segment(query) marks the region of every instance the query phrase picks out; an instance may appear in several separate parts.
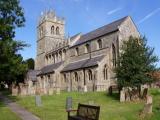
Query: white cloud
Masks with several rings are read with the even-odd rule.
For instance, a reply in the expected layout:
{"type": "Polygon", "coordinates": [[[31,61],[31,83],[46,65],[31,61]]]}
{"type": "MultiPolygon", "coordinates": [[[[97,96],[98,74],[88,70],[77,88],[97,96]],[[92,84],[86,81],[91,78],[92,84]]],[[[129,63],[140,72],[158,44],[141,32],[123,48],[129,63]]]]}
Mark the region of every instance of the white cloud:
{"type": "Polygon", "coordinates": [[[159,8],[155,9],[155,10],[151,12],[138,22],[139,24],[147,20],[153,16],[157,13],[160,12],[160,8],[159,8]]]}
{"type": "Polygon", "coordinates": [[[108,12],[107,11],[107,15],[110,15],[115,13],[123,9],[121,8],[117,8],[112,10],[108,12]]]}

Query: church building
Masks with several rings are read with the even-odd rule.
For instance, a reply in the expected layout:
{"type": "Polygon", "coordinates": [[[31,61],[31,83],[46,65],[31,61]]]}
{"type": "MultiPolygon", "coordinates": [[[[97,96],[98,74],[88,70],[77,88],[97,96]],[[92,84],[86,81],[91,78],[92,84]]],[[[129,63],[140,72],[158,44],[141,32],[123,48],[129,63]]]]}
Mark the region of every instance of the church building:
{"type": "Polygon", "coordinates": [[[46,94],[51,93],[57,90],[68,91],[103,91],[108,90],[109,87],[116,84],[116,79],[114,69],[116,66],[116,61],[119,55],[121,46],[124,40],[126,40],[131,36],[138,37],[139,33],[131,17],[129,16],[124,17],[85,34],[79,33],[71,37],[65,37],[65,19],[58,17],[53,11],[49,11],[42,14],[40,18],[37,28],[37,52],[35,66],[35,70],[38,71],[37,78],[36,89],[40,90],[41,93],[46,94]]]}

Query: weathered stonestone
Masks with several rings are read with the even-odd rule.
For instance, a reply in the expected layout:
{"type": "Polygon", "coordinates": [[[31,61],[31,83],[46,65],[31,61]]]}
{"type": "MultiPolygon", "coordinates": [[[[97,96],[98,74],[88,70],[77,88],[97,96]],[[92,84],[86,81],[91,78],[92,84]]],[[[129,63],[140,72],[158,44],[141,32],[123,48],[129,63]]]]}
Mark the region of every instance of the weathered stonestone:
{"type": "Polygon", "coordinates": [[[49,91],[49,95],[53,95],[53,88],[50,88],[49,91]]]}
{"type": "Polygon", "coordinates": [[[125,91],[122,89],[120,92],[120,102],[125,102],[125,91]]]}

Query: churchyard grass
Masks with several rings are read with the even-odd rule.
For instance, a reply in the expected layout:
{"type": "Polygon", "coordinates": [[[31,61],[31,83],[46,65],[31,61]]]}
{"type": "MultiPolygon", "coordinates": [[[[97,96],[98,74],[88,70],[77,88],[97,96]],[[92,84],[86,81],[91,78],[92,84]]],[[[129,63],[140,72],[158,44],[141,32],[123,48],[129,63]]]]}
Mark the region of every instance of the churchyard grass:
{"type": "MultiPolygon", "coordinates": [[[[18,96],[16,99],[12,97],[12,99],[14,99],[22,106],[36,115],[42,119],[40,120],[67,120],[67,114],[65,110],[65,107],[66,97],[71,96],[73,99],[73,108],[76,109],[79,102],[82,103],[94,102],[94,104],[99,105],[100,105],[101,108],[100,113],[100,120],[139,120],[139,112],[143,109],[144,105],[144,101],[136,102],[132,102],[120,103],[118,99],[118,94],[115,93],[112,97],[108,96],[105,92],[95,92],[83,93],[73,92],[69,93],[65,92],[61,92],[61,94],[60,95],[56,95],[48,96],[46,95],[42,96],[42,106],[40,107],[35,106],[35,98],[34,96],[30,96],[22,97],[18,96]]],[[[153,97],[153,114],[146,117],[145,120],[159,120],[160,118],[160,90],[156,89],[149,90],[153,97]]]]}
{"type": "Polygon", "coordinates": [[[17,117],[19,116],[17,116],[7,107],[0,101],[0,120],[19,120],[21,119],[17,117]]]}

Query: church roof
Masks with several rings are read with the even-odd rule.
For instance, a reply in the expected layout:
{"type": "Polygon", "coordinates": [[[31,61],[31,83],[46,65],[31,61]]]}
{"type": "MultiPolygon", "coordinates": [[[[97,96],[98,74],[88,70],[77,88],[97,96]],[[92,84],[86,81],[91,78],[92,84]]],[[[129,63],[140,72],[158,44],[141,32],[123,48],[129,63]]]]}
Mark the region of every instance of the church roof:
{"type": "Polygon", "coordinates": [[[63,62],[58,62],[60,63],[57,63],[49,65],[46,66],[41,69],[39,74],[37,75],[41,75],[54,72],[54,70],[58,68],[59,66],[63,64],[63,62]]]}
{"type": "Polygon", "coordinates": [[[101,27],[97,29],[85,34],[81,36],[79,40],[77,40],[77,41],[73,46],[79,45],[84,43],[90,40],[92,40],[96,38],[104,35],[107,34],[117,31],[119,28],[118,27],[123,23],[121,22],[125,21],[128,16],[125,16],[127,17],[122,18],[111,23],[101,27]]]}
{"type": "Polygon", "coordinates": [[[90,67],[97,66],[99,61],[100,61],[105,57],[103,56],[100,56],[96,57],[89,59],[78,61],[79,62],[70,63],[66,66],[64,68],[61,72],[71,71],[74,70],[84,68],[90,67]]]}
{"type": "Polygon", "coordinates": [[[27,72],[27,76],[28,80],[36,81],[37,80],[36,75],[41,71],[37,70],[30,70],[27,72]]]}

